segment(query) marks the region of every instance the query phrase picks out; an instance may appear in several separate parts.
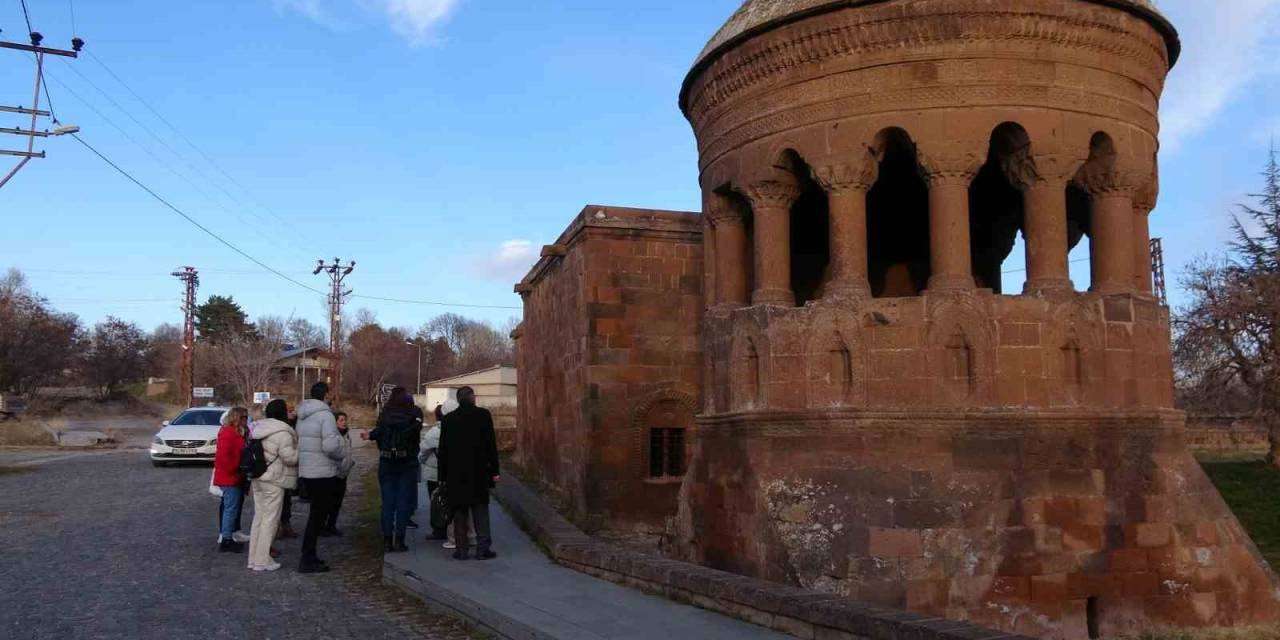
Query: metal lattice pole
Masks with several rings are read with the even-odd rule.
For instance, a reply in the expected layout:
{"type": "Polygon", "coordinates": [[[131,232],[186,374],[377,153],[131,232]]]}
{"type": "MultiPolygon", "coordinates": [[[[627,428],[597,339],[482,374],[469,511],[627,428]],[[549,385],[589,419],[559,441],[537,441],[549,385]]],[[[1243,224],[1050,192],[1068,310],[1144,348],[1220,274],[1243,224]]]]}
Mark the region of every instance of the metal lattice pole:
{"type": "Polygon", "coordinates": [[[170,274],[183,281],[185,286],[183,307],[184,317],[183,339],[180,380],[179,384],[181,393],[188,407],[193,406],[195,354],[195,318],[197,291],[199,284],[198,272],[195,268],[188,266],[170,274]]]}
{"type": "Polygon", "coordinates": [[[332,360],[330,400],[335,407],[339,402],[341,392],[342,358],[342,330],[341,326],[342,306],[353,291],[344,287],[344,278],[354,270],[356,263],[352,261],[344,267],[340,258],[335,258],[332,264],[326,264],[324,260],[319,260],[313,274],[324,272],[329,275],[331,288],[328,298],[330,313],[330,356],[332,360]]]}
{"type": "Polygon", "coordinates": [[[1153,238],[1150,242],[1151,267],[1155,294],[1161,305],[1168,306],[1167,290],[1164,259],[1162,242],[1162,238],[1153,238]]]}

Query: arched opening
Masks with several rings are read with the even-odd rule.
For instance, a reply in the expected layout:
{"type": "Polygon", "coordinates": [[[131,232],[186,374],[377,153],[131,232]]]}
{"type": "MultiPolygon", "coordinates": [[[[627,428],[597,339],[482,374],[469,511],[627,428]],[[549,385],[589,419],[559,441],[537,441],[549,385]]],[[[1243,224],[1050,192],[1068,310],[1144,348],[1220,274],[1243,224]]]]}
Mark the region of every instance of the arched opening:
{"type": "Polygon", "coordinates": [[[762,388],[760,358],[753,340],[748,339],[746,348],[744,368],[745,372],[745,379],[742,383],[744,387],[744,400],[751,406],[762,406],[762,388]]]}
{"type": "Polygon", "coordinates": [[[787,151],[778,167],[795,177],[801,193],[792,206],[790,220],[791,285],[798,307],[821,297],[823,285],[829,280],[830,248],[830,224],[828,199],[826,193],[812,178],[810,168],[794,151],[787,151]]]}
{"type": "Polygon", "coordinates": [[[890,128],[878,134],[874,148],[881,157],[879,177],[867,196],[869,264],[869,279],[874,297],[910,297],[920,295],[924,290],[931,274],[928,189],[920,173],[915,144],[904,129],[890,128]]]}
{"type": "Polygon", "coordinates": [[[1062,382],[1068,399],[1072,404],[1079,403],[1082,399],[1084,375],[1080,348],[1078,343],[1073,337],[1061,349],[1062,382]]]}
{"type": "Polygon", "coordinates": [[[957,396],[966,398],[970,395],[974,378],[973,363],[973,351],[972,346],[961,328],[957,326],[945,344],[946,356],[946,381],[949,387],[957,396]]]}
{"type": "Polygon", "coordinates": [[[1094,201],[1087,188],[1092,176],[1109,172],[1114,168],[1116,152],[1111,136],[1103,132],[1097,132],[1091,137],[1089,159],[1079,170],[1067,190],[1070,258],[1074,282],[1096,282],[1096,244],[1093,240],[1094,201]],[[1088,279],[1078,278],[1074,274],[1084,271],[1084,262],[1088,263],[1088,279]],[[1081,246],[1081,238],[1087,238],[1088,242],[1081,246]]]}
{"type": "Polygon", "coordinates": [[[679,401],[673,399],[661,401],[648,408],[640,422],[647,440],[647,449],[645,453],[646,476],[651,479],[679,478],[685,474],[688,461],[688,434],[692,426],[692,415],[679,401]]]}
{"type": "MultiPolygon", "coordinates": [[[[1030,140],[1025,130],[1017,123],[1004,123],[995,128],[991,136],[987,160],[971,184],[969,193],[970,203],[970,233],[973,273],[978,287],[991,289],[998,294],[1004,293],[1003,279],[1007,259],[1014,253],[1015,245],[1023,245],[1017,256],[1025,255],[1025,241],[1020,234],[1025,234],[1023,194],[1016,184],[1027,169],[1030,146],[1030,140]]],[[[1021,264],[1009,268],[1010,275],[1025,272],[1021,264]]]]}
{"type": "Polygon", "coordinates": [[[837,333],[828,354],[829,362],[829,383],[841,402],[846,402],[850,400],[853,384],[853,370],[851,353],[842,338],[837,333]]]}

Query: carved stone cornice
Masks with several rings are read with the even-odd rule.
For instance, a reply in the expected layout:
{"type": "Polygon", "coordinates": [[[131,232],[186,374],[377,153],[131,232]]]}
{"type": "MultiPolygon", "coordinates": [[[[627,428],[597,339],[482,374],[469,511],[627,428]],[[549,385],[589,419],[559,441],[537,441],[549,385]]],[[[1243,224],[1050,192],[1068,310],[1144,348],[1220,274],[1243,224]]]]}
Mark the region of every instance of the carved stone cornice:
{"type": "Polygon", "coordinates": [[[1141,215],[1145,215],[1150,213],[1155,208],[1158,195],[1154,181],[1148,183],[1134,193],[1133,202],[1135,211],[1141,215]]]}
{"type": "Polygon", "coordinates": [[[948,142],[917,145],[921,175],[930,186],[968,185],[982,168],[986,161],[985,145],[962,142],[948,142]]]}
{"type": "Polygon", "coordinates": [[[801,193],[798,184],[792,181],[782,180],[763,180],[747,186],[741,189],[741,193],[749,200],[755,209],[789,209],[799,197],[801,193]]]}
{"type": "Polygon", "coordinates": [[[880,159],[868,148],[865,153],[859,154],[860,157],[846,158],[842,157],[813,161],[811,171],[812,177],[827,193],[838,193],[848,191],[869,191],[879,178],[880,159]]]}

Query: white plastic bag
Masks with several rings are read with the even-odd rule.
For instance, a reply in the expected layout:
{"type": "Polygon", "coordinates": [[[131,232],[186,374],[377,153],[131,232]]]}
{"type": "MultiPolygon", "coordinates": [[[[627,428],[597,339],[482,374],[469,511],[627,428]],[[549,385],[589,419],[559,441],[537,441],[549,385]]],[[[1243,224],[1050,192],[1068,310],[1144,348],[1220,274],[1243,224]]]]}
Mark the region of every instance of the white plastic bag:
{"type": "Polygon", "coordinates": [[[214,484],[214,475],[211,475],[209,487],[209,492],[211,495],[220,499],[223,497],[223,492],[222,488],[214,484]]]}

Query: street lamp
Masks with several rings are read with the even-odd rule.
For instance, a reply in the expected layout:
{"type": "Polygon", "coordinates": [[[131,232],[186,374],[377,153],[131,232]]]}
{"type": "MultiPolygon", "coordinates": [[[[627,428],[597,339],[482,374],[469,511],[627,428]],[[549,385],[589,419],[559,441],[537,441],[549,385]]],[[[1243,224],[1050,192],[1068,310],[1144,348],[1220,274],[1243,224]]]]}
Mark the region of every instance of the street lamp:
{"type": "Polygon", "coordinates": [[[414,395],[421,393],[421,387],[422,383],[421,379],[422,359],[422,345],[414,341],[406,340],[404,344],[417,347],[418,351],[417,366],[417,385],[415,388],[414,395]]]}

